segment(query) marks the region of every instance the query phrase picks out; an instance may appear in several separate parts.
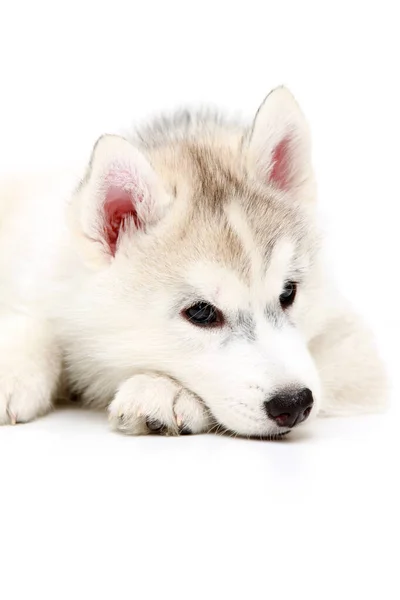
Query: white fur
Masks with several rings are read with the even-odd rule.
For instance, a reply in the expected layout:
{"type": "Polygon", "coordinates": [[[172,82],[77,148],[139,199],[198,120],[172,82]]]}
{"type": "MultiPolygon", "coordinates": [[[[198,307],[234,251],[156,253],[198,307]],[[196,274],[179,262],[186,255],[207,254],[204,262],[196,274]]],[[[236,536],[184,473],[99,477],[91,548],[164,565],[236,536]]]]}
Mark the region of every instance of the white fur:
{"type": "Polygon", "coordinates": [[[61,358],[51,330],[47,323],[19,314],[2,316],[0,311],[0,354],[1,358],[0,381],[0,424],[20,422],[25,422],[47,412],[51,408],[54,395],[57,389],[61,372],[61,358]]]}
{"type": "Polygon", "coordinates": [[[169,433],[178,434],[180,427],[185,426],[193,433],[201,433],[207,425],[211,426],[211,421],[207,411],[194,395],[168,378],[151,374],[138,374],[124,382],[119,388],[108,409],[110,422],[113,428],[122,432],[132,434],[143,434],[150,433],[146,422],[153,421],[161,423],[169,433]]]}
{"type": "MultiPolygon", "coordinates": [[[[311,246],[296,256],[294,232],[282,233],[275,243],[266,270],[263,255],[237,198],[232,197],[224,213],[252,265],[247,275],[218,255],[211,219],[204,228],[179,229],[193,185],[183,150],[178,161],[181,141],[168,156],[134,147],[131,143],[115,136],[105,136],[96,144],[89,169],[76,173],[2,182],[0,192],[0,423],[27,421],[49,410],[63,380],[93,406],[107,408],[112,427],[130,434],[148,433],[148,420],[162,421],[165,431],[175,434],[184,426],[197,433],[212,427],[211,415],[221,426],[245,435],[272,435],[280,431],[267,417],[264,406],[273,393],[288,386],[311,388],[314,398],[313,414],[345,414],[379,409],[385,401],[385,377],[370,334],[332,287],[326,275],[322,254],[311,246]],[[104,199],[111,176],[112,184],[140,198],[140,218],[146,222],[146,232],[129,227],[120,241],[115,257],[110,254],[104,235],[104,199]],[[226,323],[233,323],[239,312],[251,316],[253,326],[252,338],[225,327],[209,330],[197,328],[181,317],[181,311],[202,298],[216,305],[226,316],[226,323]],[[266,318],[265,307],[276,310],[279,294],[294,272],[303,278],[289,318],[282,316],[278,327],[266,318]],[[178,197],[172,202],[173,186],[178,188],[178,197]]],[[[309,137],[305,121],[290,93],[281,88],[269,96],[258,113],[251,133],[246,138],[244,165],[257,190],[269,185],[273,147],[290,133],[293,165],[291,189],[276,190],[273,185],[267,191],[276,205],[294,202],[308,230],[316,228],[310,209],[314,196],[309,137]]],[[[228,135],[207,133],[206,140],[220,149],[226,160],[240,151],[235,132],[228,135]]]]}

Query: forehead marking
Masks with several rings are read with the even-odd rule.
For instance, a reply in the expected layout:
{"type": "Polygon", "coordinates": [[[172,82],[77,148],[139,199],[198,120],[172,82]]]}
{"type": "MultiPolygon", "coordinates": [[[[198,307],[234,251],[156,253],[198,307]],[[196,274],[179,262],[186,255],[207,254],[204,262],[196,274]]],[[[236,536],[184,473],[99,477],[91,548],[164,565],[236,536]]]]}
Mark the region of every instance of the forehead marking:
{"type": "Polygon", "coordinates": [[[232,202],[224,208],[229,223],[241,242],[250,263],[250,271],[253,284],[261,283],[264,275],[263,255],[260,249],[255,242],[255,238],[254,233],[249,225],[248,221],[244,212],[237,203],[232,202]]]}
{"type": "Polygon", "coordinates": [[[245,214],[239,205],[233,202],[225,208],[229,223],[237,235],[241,242],[250,262],[250,271],[252,279],[252,283],[261,299],[268,300],[264,297],[266,293],[269,299],[280,295],[283,284],[290,270],[295,248],[293,242],[286,238],[282,238],[273,245],[270,249],[267,265],[265,262],[265,252],[257,245],[255,236],[247,219],[245,214]]]}

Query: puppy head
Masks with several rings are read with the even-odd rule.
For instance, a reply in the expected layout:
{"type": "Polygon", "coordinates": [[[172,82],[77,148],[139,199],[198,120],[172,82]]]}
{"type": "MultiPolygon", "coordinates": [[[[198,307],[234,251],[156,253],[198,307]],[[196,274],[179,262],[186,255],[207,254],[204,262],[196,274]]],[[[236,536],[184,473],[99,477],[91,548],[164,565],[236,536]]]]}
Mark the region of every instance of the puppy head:
{"type": "MultiPolygon", "coordinates": [[[[288,91],[281,87],[270,94],[259,110],[251,129],[234,129],[211,122],[195,122],[184,131],[172,129],[134,144],[116,136],[105,136],[96,143],[87,173],[70,206],[70,223],[83,260],[93,269],[76,308],[82,347],[91,350],[85,364],[86,394],[97,394],[90,375],[117,383],[136,371],[150,370],[168,374],[198,395],[221,425],[240,434],[263,436],[286,432],[316,412],[319,401],[319,380],[307,347],[306,306],[310,307],[317,240],[311,217],[314,197],[308,130],[299,108],[288,91]]],[[[104,380],[103,389],[110,385],[104,380]]]]}

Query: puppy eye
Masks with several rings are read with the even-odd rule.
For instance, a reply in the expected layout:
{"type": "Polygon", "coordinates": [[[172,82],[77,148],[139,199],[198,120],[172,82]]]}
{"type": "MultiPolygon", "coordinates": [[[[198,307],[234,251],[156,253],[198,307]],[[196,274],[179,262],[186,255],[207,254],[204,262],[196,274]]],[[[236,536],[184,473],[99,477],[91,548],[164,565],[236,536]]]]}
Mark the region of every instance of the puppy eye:
{"type": "Polygon", "coordinates": [[[279,298],[282,309],[286,309],[292,305],[295,299],[297,290],[297,283],[290,281],[286,282],[283,290],[279,298]]]}
{"type": "Polygon", "coordinates": [[[223,324],[223,315],[217,308],[212,305],[205,302],[199,302],[182,311],[182,315],[190,322],[195,325],[202,327],[215,327],[223,324]]]}

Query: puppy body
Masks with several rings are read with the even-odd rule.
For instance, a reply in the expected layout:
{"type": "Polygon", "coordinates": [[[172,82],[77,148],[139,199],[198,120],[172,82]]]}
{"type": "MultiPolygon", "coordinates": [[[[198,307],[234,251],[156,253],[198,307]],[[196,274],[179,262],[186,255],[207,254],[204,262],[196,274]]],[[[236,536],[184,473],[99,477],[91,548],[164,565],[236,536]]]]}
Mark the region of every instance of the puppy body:
{"type": "Polygon", "coordinates": [[[308,129],[301,112],[287,90],[280,88],[268,96],[251,126],[225,121],[212,113],[180,113],[169,119],[162,119],[126,139],[108,135],[97,141],[89,165],[80,167],[75,172],[2,181],[0,195],[0,423],[27,421],[47,411],[62,391],[78,393],[85,403],[108,410],[112,426],[128,433],[145,433],[156,428],[170,433],[207,431],[215,423],[241,434],[263,436],[284,433],[291,428],[269,413],[277,397],[294,398],[298,390],[309,390],[312,398],[311,416],[376,411],[385,401],[385,378],[370,333],[340,297],[327,276],[316,215],[315,194],[308,129]],[[187,318],[190,307],[212,307],[218,320],[209,327],[187,318]],[[295,289],[295,296],[286,307],[284,295],[295,289]]]}

